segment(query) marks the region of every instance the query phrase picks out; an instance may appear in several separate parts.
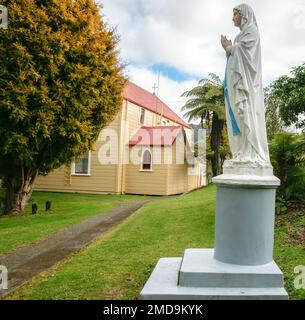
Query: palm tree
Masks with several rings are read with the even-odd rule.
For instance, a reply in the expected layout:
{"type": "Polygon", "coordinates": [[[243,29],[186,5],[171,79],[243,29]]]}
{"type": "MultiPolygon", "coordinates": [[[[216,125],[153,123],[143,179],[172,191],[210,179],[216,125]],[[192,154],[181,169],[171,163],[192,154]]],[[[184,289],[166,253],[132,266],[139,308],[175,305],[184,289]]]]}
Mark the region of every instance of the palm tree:
{"type": "Polygon", "coordinates": [[[198,85],[189,91],[185,92],[181,95],[190,99],[185,104],[181,110],[183,111],[187,111],[183,116],[190,121],[200,119],[201,128],[207,127],[211,128],[210,139],[210,147],[212,151],[211,160],[213,177],[214,176],[221,174],[222,161],[221,160],[220,147],[224,140],[223,133],[227,130],[224,130],[225,124],[225,113],[224,90],[223,82],[220,79],[216,74],[210,73],[209,78],[205,78],[199,81],[198,85]]]}

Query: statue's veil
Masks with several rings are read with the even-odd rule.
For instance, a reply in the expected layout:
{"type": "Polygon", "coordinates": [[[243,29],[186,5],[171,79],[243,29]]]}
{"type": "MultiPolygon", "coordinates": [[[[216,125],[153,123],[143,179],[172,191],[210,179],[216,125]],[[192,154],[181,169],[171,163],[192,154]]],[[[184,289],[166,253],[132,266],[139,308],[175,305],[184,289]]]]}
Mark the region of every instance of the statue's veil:
{"type": "Polygon", "coordinates": [[[243,32],[246,28],[255,25],[257,29],[258,27],[255,15],[253,9],[247,4],[241,4],[233,8],[233,10],[239,11],[241,15],[242,19],[241,24],[241,29],[243,32]]]}

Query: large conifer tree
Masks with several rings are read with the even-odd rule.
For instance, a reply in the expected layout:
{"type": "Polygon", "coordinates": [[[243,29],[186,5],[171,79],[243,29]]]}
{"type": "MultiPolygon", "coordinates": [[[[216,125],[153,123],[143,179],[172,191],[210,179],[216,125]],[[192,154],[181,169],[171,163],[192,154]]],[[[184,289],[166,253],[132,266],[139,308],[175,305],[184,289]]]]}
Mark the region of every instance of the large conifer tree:
{"type": "Polygon", "coordinates": [[[8,8],[8,29],[0,29],[0,176],[7,192],[6,199],[6,212],[11,213],[21,213],[31,194],[36,177],[40,174],[45,174],[64,164],[70,163],[75,156],[79,156],[89,150],[97,138],[100,130],[113,120],[121,105],[123,85],[125,81],[121,74],[121,69],[116,50],[117,37],[103,22],[97,4],[92,0],[13,0],[1,2],[8,8]]]}

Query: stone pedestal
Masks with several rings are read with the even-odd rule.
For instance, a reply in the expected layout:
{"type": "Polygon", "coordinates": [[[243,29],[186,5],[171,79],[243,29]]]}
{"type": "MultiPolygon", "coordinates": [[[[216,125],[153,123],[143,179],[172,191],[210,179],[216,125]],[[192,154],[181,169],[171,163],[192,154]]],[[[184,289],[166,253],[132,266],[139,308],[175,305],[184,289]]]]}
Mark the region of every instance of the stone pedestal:
{"type": "Polygon", "coordinates": [[[215,178],[214,182],[217,186],[216,218],[215,233],[215,258],[220,261],[228,263],[243,265],[261,265],[273,261],[274,218],[276,184],[278,180],[270,178],[262,179],[258,183],[257,179],[253,181],[251,176],[244,180],[224,175],[215,178]]]}
{"type": "Polygon", "coordinates": [[[273,176],[272,168],[269,164],[259,166],[246,163],[235,163],[227,160],[224,165],[224,174],[212,179],[217,188],[215,238],[215,249],[186,249],[183,258],[166,258],[160,259],[156,267],[141,293],[141,299],[289,299],[283,284],[283,274],[273,260],[273,253],[275,197],[276,188],[280,183],[279,179],[273,176]]]}

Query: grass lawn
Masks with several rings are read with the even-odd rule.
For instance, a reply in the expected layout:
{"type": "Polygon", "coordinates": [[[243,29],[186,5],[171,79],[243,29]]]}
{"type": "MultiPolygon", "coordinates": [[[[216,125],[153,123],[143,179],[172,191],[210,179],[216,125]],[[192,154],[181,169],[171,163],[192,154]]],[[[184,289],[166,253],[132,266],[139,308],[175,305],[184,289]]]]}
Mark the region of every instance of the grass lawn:
{"type": "MultiPolygon", "coordinates": [[[[288,213],[276,217],[275,247],[274,250],[275,260],[278,264],[283,272],[285,277],[285,287],[292,299],[305,299],[305,289],[296,290],[294,287],[294,280],[299,275],[294,273],[294,267],[301,265],[305,266],[305,205],[302,209],[296,210],[289,210],[288,213]]],[[[303,284],[305,284],[304,279],[304,273],[303,276],[303,284]]]]}
{"type": "MultiPolygon", "coordinates": [[[[215,199],[215,187],[212,185],[204,189],[193,192],[189,194],[156,202],[148,203],[116,228],[101,237],[84,250],[74,255],[33,279],[27,284],[10,295],[7,299],[138,299],[139,293],[150,275],[160,257],[182,257],[185,248],[214,247],[214,221],[215,199]]],[[[305,264],[305,249],[297,240],[293,242],[286,235],[286,229],[287,221],[282,220],[276,229],[275,246],[275,259],[285,274],[286,287],[292,299],[305,299],[305,290],[297,290],[293,288],[293,270],[296,265],[305,264]]],[[[302,214],[296,214],[293,219],[288,221],[296,228],[300,225],[303,218],[302,214]]]]}
{"type": "MultiPolygon", "coordinates": [[[[121,205],[125,202],[144,198],[143,196],[121,195],[107,195],[79,194],[57,193],[34,192],[30,201],[38,204],[38,214],[31,215],[31,203],[28,204],[24,213],[22,216],[0,216],[0,254],[6,253],[20,247],[36,241],[67,226],[95,215],[101,214],[121,205]],[[45,212],[45,202],[48,200],[52,201],[52,211],[45,212]]],[[[3,188],[0,193],[4,193],[3,188]]]]}

